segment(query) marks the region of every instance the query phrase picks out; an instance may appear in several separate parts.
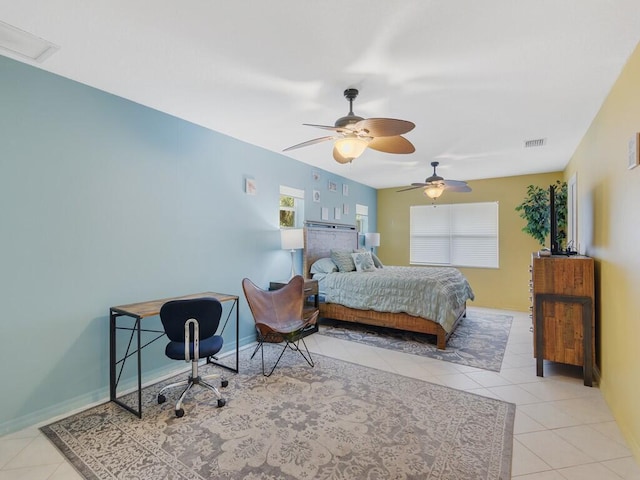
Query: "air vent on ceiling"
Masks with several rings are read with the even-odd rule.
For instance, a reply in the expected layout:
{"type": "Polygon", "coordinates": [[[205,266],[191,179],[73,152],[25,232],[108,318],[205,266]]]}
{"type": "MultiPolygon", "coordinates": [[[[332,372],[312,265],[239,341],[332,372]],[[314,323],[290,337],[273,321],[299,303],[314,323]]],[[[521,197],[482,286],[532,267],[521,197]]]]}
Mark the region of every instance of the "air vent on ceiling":
{"type": "Polygon", "coordinates": [[[57,51],[59,47],[52,43],[4,22],[0,21],[0,53],[4,51],[11,54],[15,54],[37,62],[41,62],[57,51]]]}
{"type": "Polygon", "coordinates": [[[544,146],[546,143],[546,138],[542,138],[538,139],[525,140],[524,145],[525,148],[538,147],[544,146]]]}

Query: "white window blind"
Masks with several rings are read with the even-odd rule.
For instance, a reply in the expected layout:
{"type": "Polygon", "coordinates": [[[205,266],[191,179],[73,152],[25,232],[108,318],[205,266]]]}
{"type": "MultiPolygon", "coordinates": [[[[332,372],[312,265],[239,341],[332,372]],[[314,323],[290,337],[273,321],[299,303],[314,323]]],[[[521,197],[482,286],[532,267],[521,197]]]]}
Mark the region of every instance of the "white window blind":
{"type": "Polygon", "coordinates": [[[493,202],[478,203],[416,206],[410,206],[410,263],[417,265],[448,265],[468,267],[498,268],[498,202],[493,202]]]}

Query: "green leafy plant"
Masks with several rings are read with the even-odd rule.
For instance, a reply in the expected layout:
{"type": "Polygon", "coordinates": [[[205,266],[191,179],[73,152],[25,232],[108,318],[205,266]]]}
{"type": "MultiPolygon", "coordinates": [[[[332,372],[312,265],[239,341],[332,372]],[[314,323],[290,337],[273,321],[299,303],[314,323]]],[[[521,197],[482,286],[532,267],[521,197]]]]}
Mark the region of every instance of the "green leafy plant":
{"type": "MultiPolygon", "coordinates": [[[[544,189],[535,185],[529,185],[527,188],[527,193],[523,202],[514,209],[520,213],[520,217],[526,220],[527,224],[521,230],[530,235],[543,247],[550,232],[549,203],[549,188],[544,189]]],[[[555,188],[555,208],[557,219],[558,236],[557,240],[560,248],[564,245],[566,238],[567,214],[567,186],[566,182],[556,181],[555,188]]]]}

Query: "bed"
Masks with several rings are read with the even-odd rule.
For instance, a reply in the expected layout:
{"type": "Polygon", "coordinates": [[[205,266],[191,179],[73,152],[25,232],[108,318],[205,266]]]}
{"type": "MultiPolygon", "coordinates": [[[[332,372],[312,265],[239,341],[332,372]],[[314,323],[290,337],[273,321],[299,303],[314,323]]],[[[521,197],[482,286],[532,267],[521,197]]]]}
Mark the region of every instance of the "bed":
{"type": "Polygon", "coordinates": [[[448,338],[452,334],[461,318],[466,314],[466,300],[473,300],[473,293],[466,279],[457,269],[449,267],[403,267],[389,266],[369,272],[354,272],[318,273],[315,266],[312,274],[312,267],[331,257],[332,250],[353,252],[359,249],[357,232],[354,226],[326,223],[308,223],[305,227],[303,261],[303,270],[306,277],[318,279],[320,286],[320,317],[434,335],[436,336],[438,349],[445,349],[448,338]]]}

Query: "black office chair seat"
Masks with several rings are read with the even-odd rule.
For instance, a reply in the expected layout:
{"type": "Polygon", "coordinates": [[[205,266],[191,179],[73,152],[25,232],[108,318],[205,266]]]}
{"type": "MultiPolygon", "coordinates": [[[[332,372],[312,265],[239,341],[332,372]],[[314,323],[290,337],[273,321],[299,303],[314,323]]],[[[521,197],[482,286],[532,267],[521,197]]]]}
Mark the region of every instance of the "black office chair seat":
{"type": "MultiPolygon", "coordinates": [[[[223,340],[221,336],[214,336],[206,339],[200,340],[199,345],[199,354],[200,358],[203,358],[215,355],[222,349],[223,344],[223,340]]],[[[183,342],[177,342],[171,341],[166,345],[165,354],[170,358],[176,360],[185,360],[185,347],[183,342]]],[[[190,344],[190,356],[194,358],[194,346],[192,341],[190,344]]]]}

